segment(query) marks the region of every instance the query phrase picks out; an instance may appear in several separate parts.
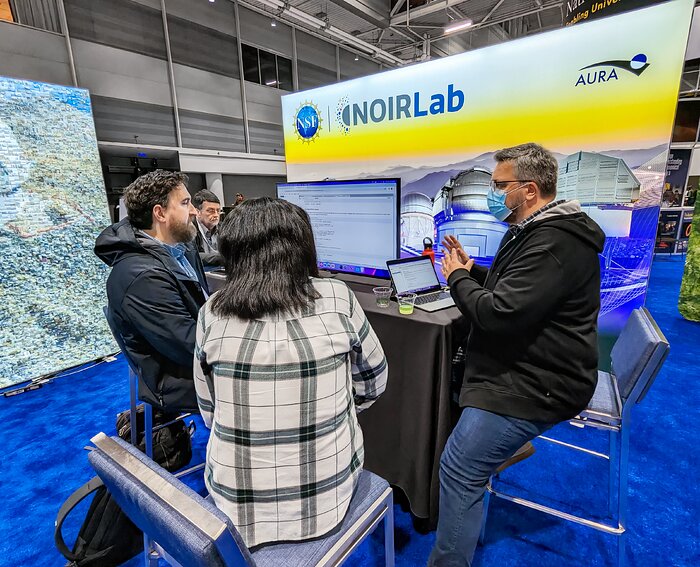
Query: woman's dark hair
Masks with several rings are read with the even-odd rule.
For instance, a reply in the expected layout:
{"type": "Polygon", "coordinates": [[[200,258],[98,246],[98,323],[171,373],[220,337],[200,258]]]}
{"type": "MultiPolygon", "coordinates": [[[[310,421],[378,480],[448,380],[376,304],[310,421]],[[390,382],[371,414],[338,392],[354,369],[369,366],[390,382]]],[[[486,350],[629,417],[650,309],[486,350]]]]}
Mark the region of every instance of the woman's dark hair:
{"type": "Polygon", "coordinates": [[[212,309],[215,314],[225,317],[234,316],[244,319],[253,319],[285,312],[297,312],[306,308],[319,296],[311,282],[310,277],[318,277],[316,250],[309,217],[303,209],[286,201],[263,197],[242,202],[228,214],[218,227],[219,251],[223,258],[227,277],[226,284],[212,299],[212,309]]]}

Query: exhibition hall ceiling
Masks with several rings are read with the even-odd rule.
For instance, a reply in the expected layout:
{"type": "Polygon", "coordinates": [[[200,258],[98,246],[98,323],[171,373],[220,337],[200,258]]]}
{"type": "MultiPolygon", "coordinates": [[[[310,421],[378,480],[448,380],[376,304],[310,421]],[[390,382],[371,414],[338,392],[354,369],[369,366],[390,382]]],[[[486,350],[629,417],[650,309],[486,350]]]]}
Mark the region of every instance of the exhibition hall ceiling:
{"type": "Polygon", "coordinates": [[[413,62],[442,57],[561,27],[563,19],[564,2],[555,0],[240,0],[241,4],[267,14],[273,19],[281,20],[312,31],[391,67],[413,62]],[[456,31],[446,32],[450,27],[460,27],[456,31]]]}

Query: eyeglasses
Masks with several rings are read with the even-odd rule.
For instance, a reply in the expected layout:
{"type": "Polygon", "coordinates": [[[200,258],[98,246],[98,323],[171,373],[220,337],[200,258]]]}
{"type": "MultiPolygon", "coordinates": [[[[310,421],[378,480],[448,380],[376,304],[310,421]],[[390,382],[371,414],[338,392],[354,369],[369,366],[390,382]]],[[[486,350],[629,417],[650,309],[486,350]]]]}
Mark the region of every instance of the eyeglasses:
{"type": "MultiPolygon", "coordinates": [[[[489,184],[490,188],[495,192],[501,193],[505,192],[505,190],[510,183],[526,183],[531,182],[534,180],[517,179],[513,180],[498,180],[500,181],[491,180],[489,184]]],[[[514,190],[518,188],[514,188],[514,190]]]]}

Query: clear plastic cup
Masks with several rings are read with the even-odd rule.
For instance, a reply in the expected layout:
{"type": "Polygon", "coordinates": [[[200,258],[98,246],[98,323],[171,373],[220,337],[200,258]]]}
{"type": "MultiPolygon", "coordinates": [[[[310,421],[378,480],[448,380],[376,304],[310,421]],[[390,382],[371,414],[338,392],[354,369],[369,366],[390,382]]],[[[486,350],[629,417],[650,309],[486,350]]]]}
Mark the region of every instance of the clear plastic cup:
{"type": "Polygon", "coordinates": [[[416,297],[416,293],[407,293],[405,294],[401,294],[397,296],[399,307],[399,313],[406,315],[410,315],[414,312],[414,308],[416,297]]]}
{"type": "Polygon", "coordinates": [[[376,305],[381,308],[386,308],[389,306],[392,289],[391,287],[374,287],[373,290],[375,297],[376,301],[376,305]]]}

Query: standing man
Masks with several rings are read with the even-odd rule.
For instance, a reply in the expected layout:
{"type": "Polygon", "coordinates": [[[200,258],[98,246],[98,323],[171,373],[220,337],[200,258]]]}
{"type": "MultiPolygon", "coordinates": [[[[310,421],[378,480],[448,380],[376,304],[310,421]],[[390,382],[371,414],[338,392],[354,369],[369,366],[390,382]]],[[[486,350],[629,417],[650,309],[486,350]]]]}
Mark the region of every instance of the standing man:
{"type": "Polygon", "coordinates": [[[218,244],[216,230],[220,220],[221,210],[220,200],[213,192],[206,189],[202,189],[196,193],[192,199],[192,203],[197,210],[197,217],[195,224],[197,231],[195,241],[201,259],[205,267],[217,266],[223,266],[223,260],[218,251],[218,244]]]}
{"type": "Polygon", "coordinates": [[[455,237],[449,236],[443,242],[446,253],[441,267],[456,304],[471,326],[466,349],[466,369],[460,396],[462,414],[443,451],[440,472],[440,510],[436,542],[428,563],[432,566],[470,566],[480,532],[485,486],[495,470],[525,444],[559,422],[572,418],[586,407],[596,389],[598,364],[597,320],[600,304],[600,266],[598,254],[602,251],[605,235],[595,222],[582,212],[577,201],[556,200],[558,163],[552,154],[537,144],[528,143],[496,152],[496,164],[487,200],[492,215],[510,225],[489,270],[475,264],[455,237]]]}
{"type": "Polygon", "coordinates": [[[199,310],[209,295],[202,265],[193,241],[196,231],[193,221],[196,213],[185,185],[187,178],[185,174],[156,170],[140,177],[125,189],[124,199],[129,217],[108,227],[98,236],[95,246],[95,254],[112,269],[107,281],[108,315],[111,322],[119,331],[125,343],[125,355],[139,370],[139,398],[165,411],[198,410],[193,378],[193,364],[196,324],[199,310]]]}

